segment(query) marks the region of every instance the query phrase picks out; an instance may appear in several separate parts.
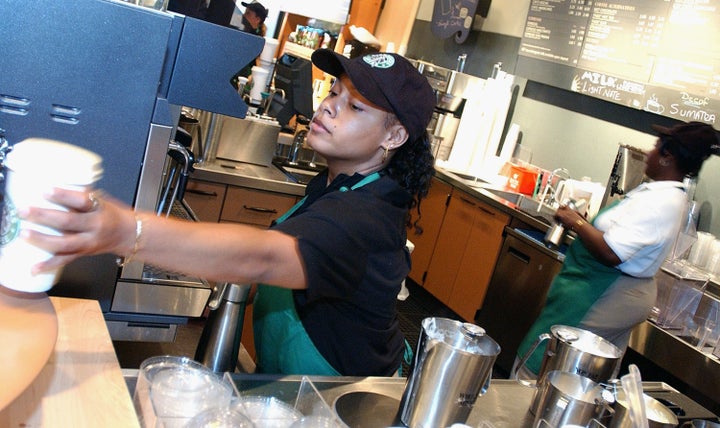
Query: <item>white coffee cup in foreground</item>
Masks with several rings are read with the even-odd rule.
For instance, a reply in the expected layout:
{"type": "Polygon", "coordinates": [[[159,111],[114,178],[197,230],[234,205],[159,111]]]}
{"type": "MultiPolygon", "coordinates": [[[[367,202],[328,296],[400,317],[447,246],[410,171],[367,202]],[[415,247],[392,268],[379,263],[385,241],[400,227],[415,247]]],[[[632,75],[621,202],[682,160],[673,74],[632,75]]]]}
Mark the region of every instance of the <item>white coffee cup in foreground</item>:
{"type": "Polygon", "coordinates": [[[34,293],[48,291],[57,281],[62,269],[33,274],[32,267],[38,263],[49,259],[53,254],[30,244],[19,236],[21,229],[33,229],[44,233],[59,235],[58,231],[23,220],[18,217],[18,211],[31,206],[58,209],[65,209],[47,201],[44,196],[55,187],[62,187],[76,189],[88,189],[102,177],[102,157],[90,151],[67,143],[41,138],[29,138],[14,145],[5,162],[6,169],[5,190],[3,205],[2,227],[0,237],[0,284],[14,290],[34,293]]]}

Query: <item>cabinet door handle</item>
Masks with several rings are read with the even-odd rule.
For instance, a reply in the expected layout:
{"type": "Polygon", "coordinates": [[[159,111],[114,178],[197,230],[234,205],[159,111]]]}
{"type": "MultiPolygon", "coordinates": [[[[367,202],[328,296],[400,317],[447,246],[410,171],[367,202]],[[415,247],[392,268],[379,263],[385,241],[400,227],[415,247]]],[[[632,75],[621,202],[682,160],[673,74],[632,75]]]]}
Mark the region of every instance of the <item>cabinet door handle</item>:
{"type": "Polygon", "coordinates": [[[190,193],[200,195],[207,196],[216,197],[218,196],[217,192],[213,191],[196,190],[192,189],[186,189],[186,193],[190,193]]]}
{"type": "Polygon", "coordinates": [[[476,203],[473,201],[462,196],[459,196],[459,199],[463,202],[471,205],[472,206],[476,206],[476,203]]]}
{"type": "Polygon", "coordinates": [[[264,213],[269,213],[276,214],[278,211],[276,209],[261,207],[255,207],[244,205],[243,204],[243,208],[247,210],[252,211],[264,213]]]}
{"type": "Polygon", "coordinates": [[[529,264],[530,260],[530,256],[522,252],[511,246],[511,247],[508,248],[508,253],[518,259],[522,262],[526,264],[529,264]]]}
{"type": "Polygon", "coordinates": [[[485,213],[492,216],[495,216],[495,212],[481,206],[478,206],[479,209],[485,213]]]}

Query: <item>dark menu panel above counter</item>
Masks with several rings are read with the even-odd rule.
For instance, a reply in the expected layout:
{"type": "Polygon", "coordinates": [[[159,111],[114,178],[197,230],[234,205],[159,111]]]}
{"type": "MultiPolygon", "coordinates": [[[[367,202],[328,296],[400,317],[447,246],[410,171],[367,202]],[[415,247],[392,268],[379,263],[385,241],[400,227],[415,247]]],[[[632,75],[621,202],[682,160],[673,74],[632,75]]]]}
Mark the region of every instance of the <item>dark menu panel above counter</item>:
{"type": "Polygon", "coordinates": [[[695,120],[717,125],[720,109],[720,0],[628,0],[618,1],[568,0],[531,0],[526,23],[520,46],[516,74],[529,79],[627,106],[686,121],[695,120]]]}

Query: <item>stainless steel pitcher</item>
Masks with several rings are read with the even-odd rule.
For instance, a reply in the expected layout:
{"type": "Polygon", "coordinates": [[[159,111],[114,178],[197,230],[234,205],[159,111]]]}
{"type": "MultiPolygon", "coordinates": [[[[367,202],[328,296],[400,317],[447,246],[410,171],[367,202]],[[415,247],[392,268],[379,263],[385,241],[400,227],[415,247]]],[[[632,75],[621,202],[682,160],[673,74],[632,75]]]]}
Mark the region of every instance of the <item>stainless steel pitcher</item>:
{"type": "Polygon", "coordinates": [[[226,283],[222,292],[222,301],[209,305],[211,310],[201,335],[196,351],[195,360],[216,372],[233,372],[237,364],[247,300],[251,286],[250,284],[242,284],[226,283]]]}
{"type": "Polygon", "coordinates": [[[606,424],[605,418],[612,417],[614,398],[612,393],[599,384],[578,374],[558,371],[551,371],[547,375],[545,380],[538,390],[539,403],[533,427],[538,428],[551,428],[573,426],[587,427],[593,419],[606,424]]]}
{"type": "Polygon", "coordinates": [[[617,376],[624,353],[612,343],[605,339],[591,332],[579,328],[562,325],[553,325],[551,329],[551,334],[541,334],[521,360],[515,374],[515,378],[539,344],[545,340],[551,339],[546,348],[537,380],[537,385],[541,384],[546,374],[554,370],[576,373],[597,382],[605,382],[617,376]]]}
{"type": "Polygon", "coordinates": [[[465,423],[477,398],[486,392],[489,386],[494,362],[500,351],[500,346],[479,326],[445,318],[431,317],[423,320],[413,365],[400,405],[402,422],[411,428],[430,427],[445,427],[457,423],[465,423]]]}

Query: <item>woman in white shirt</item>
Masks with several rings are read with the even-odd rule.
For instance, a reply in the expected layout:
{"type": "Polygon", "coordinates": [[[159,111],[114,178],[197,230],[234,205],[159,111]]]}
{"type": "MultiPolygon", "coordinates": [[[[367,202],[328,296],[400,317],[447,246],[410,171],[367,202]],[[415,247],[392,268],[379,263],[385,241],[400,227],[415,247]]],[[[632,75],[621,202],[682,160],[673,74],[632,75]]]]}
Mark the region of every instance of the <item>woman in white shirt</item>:
{"type": "MultiPolygon", "coordinates": [[[[540,334],[549,332],[551,326],[558,324],[574,326],[590,331],[612,342],[622,350],[626,349],[630,333],[633,327],[647,318],[655,302],[657,292],[654,276],[672,249],[680,228],[687,201],[683,183],[684,177],[696,177],[704,161],[711,155],[720,153],[717,132],[709,125],[698,122],[678,124],[671,128],[652,126],[659,134],[655,147],[647,154],[645,174],[652,182],[642,184],[630,192],[619,202],[604,208],[590,223],[577,212],[564,205],[558,209],[554,219],[576,233],[576,239],[568,250],[561,272],[555,277],[549,291],[545,306],[518,349],[518,356],[524,356],[540,334]]],[[[538,346],[524,366],[533,373],[539,373],[544,351],[538,346]]],[[[523,378],[529,374],[524,370],[523,378]]]]}

